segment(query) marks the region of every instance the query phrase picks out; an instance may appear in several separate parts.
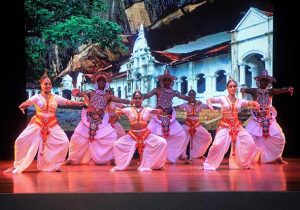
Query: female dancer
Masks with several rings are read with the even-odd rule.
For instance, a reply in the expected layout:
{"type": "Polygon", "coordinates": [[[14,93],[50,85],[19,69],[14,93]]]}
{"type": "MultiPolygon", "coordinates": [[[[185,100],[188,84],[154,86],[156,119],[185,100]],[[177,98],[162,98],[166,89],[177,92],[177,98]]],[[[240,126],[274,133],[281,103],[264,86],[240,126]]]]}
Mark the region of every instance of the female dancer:
{"type": "Polygon", "coordinates": [[[251,136],[242,126],[238,118],[238,113],[241,109],[241,107],[252,107],[255,109],[259,109],[259,104],[255,101],[250,101],[236,98],[237,87],[237,83],[232,79],[227,82],[227,90],[229,94],[228,96],[207,99],[207,103],[210,109],[213,110],[212,103],[217,103],[221,104],[222,108],[222,118],[218,127],[215,138],[212,145],[209,150],[208,155],[203,165],[203,169],[216,170],[219,166],[223,159],[225,154],[228,150],[231,144],[231,150],[229,160],[229,169],[246,169],[250,168],[251,162],[251,158],[255,148],[255,144],[251,136]]]}
{"type": "Polygon", "coordinates": [[[30,166],[37,153],[37,168],[41,171],[61,171],[60,167],[65,160],[68,150],[69,141],[66,135],[59,125],[56,116],[56,110],[58,105],[69,106],[84,106],[85,102],[74,101],[68,100],[58,95],[51,93],[52,85],[51,81],[48,77],[46,71],[40,80],[41,89],[41,93],[33,96],[24,102],[19,106],[20,110],[25,114],[24,110],[29,106],[34,105],[37,113],[32,117],[31,121],[15,141],[15,156],[14,167],[8,169],[3,172],[12,173],[20,173],[30,166]]]}
{"type": "MultiPolygon", "coordinates": [[[[207,105],[200,102],[201,101],[197,101],[195,102],[190,102],[179,105],[178,108],[183,109],[187,112],[187,117],[184,123],[183,127],[186,132],[190,145],[189,149],[189,157],[190,159],[202,157],[205,153],[212,141],[212,138],[210,133],[200,124],[199,117],[199,113],[200,113],[202,109],[207,109],[208,107],[207,105]]],[[[195,100],[196,94],[195,90],[191,90],[187,93],[189,97],[195,100]]],[[[182,155],[181,154],[181,159],[186,159],[187,157],[186,153],[187,155],[186,149],[182,155]]]]}
{"type": "Polygon", "coordinates": [[[147,123],[151,118],[153,114],[157,114],[161,113],[161,110],[144,107],[142,105],[142,95],[140,91],[135,91],[133,94],[133,101],[134,105],[130,108],[125,108],[117,111],[118,114],[125,114],[129,118],[130,124],[130,129],[127,134],[119,139],[114,143],[115,167],[110,170],[114,171],[119,170],[124,170],[128,167],[136,149],[138,150],[139,156],[140,158],[138,170],[141,171],[150,171],[153,169],[160,169],[164,166],[166,159],[166,152],[167,144],[165,139],[154,134],[147,128],[147,123]]]}

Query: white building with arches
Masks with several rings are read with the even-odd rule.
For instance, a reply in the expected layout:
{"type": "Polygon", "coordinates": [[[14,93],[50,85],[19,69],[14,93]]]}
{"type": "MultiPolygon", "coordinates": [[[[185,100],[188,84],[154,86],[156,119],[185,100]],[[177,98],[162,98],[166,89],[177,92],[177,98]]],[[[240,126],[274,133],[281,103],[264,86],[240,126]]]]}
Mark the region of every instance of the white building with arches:
{"type": "Polygon", "coordinates": [[[258,76],[263,69],[267,69],[269,74],[269,75],[273,75],[273,15],[269,13],[261,11],[255,8],[250,8],[250,9],[240,22],[235,29],[231,31],[231,49],[232,67],[234,75],[240,85],[248,87],[256,87],[254,76],[258,76]]]}
{"type": "MultiPolygon", "coordinates": [[[[237,81],[240,87],[256,87],[254,77],[260,74],[263,69],[268,69],[269,75],[273,75],[273,17],[272,13],[261,11],[255,8],[251,7],[238,24],[233,30],[218,33],[198,38],[197,40],[168,49],[164,51],[151,51],[144,36],[144,27],[141,25],[138,36],[134,44],[133,51],[131,56],[128,62],[122,65],[117,78],[114,79],[110,85],[114,90],[115,95],[124,98],[130,98],[137,86],[144,93],[149,91],[158,86],[157,76],[163,74],[165,67],[165,63],[161,61],[169,59],[171,73],[178,78],[174,84],[173,89],[185,94],[192,88],[197,92],[197,99],[204,101],[210,97],[222,96],[226,94],[226,84],[230,76],[237,81]]],[[[145,101],[143,104],[155,107],[156,101],[155,97],[145,101]]],[[[175,98],[173,102],[176,106],[184,101],[175,98]]]]}

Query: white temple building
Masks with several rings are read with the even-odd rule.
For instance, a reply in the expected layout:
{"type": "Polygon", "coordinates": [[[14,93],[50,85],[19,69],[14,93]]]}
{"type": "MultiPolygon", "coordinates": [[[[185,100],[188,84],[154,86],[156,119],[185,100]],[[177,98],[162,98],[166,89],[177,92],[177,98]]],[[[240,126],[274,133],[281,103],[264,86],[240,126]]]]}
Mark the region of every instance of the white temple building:
{"type": "MultiPolygon", "coordinates": [[[[157,76],[163,74],[165,67],[164,63],[158,61],[153,54],[177,56],[181,58],[173,61],[169,67],[172,74],[178,78],[174,84],[173,89],[185,94],[192,88],[197,91],[197,99],[203,101],[210,97],[221,96],[227,94],[226,87],[226,83],[230,76],[237,81],[240,87],[257,87],[254,78],[264,69],[268,69],[269,75],[273,75],[273,15],[251,7],[239,23],[233,30],[209,35],[188,43],[167,49],[163,52],[151,51],[145,38],[143,25],[141,25],[138,36],[134,44],[132,55],[127,63],[121,66],[120,73],[124,72],[124,77],[113,80],[110,85],[114,90],[115,95],[124,98],[130,98],[137,86],[144,93],[150,91],[158,85],[157,76]]],[[[144,101],[145,104],[155,108],[155,96],[150,99],[144,101]]],[[[184,101],[180,99],[175,98],[173,102],[176,106],[184,101]]]]}

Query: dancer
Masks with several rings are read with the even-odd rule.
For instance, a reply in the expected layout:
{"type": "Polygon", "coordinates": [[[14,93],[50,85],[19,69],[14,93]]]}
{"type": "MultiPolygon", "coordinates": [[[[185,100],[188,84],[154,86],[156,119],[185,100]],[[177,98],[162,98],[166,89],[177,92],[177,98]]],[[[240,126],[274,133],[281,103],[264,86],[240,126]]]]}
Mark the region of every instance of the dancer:
{"type": "Polygon", "coordinates": [[[217,103],[221,104],[222,108],[222,118],[218,127],[215,138],[212,145],[209,150],[208,155],[201,169],[216,170],[219,166],[223,159],[225,154],[228,150],[231,144],[231,150],[229,160],[229,169],[246,169],[250,168],[251,164],[251,157],[255,148],[255,144],[251,136],[242,126],[238,118],[238,112],[241,111],[241,107],[251,107],[255,109],[259,109],[259,104],[255,101],[250,101],[236,98],[237,84],[234,80],[230,79],[227,83],[228,96],[207,99],[207,103],[210,109],[213,110],[212,103],[217,103]]]}
{"type": "MultiPolygon", "coordinates": [[[[108,113],[109,117],[109,121],[110,125],[114,128],[117,134],[117,139],[118,139],[123,136],[127,134],[126,133],[124,129],[120,123],[119,121],[119,117],[115,114],[115,110],[118,108],[125,108],[125,105],[120,103],[116,103],[112,101],[110,102],[109,102],[107,106],[106,111],[108,113]]],[[[112,94],[112,90],[113,89],[109,88],[105,90],[107,94],[112,94]]]]}
{"type": "Polygon", "coordinates": [[[167,144],[165,139],[154,134],[147,128],[147,124],[153,114],[160,114],[162,110],[158,109],[154,109],[142,106],[142,95],[140,91],[135,91],[133,94],[133,106],[130,108],[125,108],[117,111],[118,114],[125,114],[129,118],[130,124],[130,129],[128,133],[124,136],[117,140],[114,145],[115,162],[116,166],[110,170],[112,171],[121,170],[125,170],[128,166],[133,157],[134,153],[137,148],[140,160],[138,170],[141,171],[150,171],[153,169],[160,169],[164,166],[166,159],[166,152],[167,144]]]}
{"type": "Polygon", "coordinates": [[[172,107],[172,101],[175,96],[181,99],[186,100],[191,100],[190,98],[172,89],[172,84],[176,78],[176,77],[170,74],[169,69],[166,68],[164,74],[159,76],[158,78],[161,83],[161,87],[153,89],[152,91],[144,95],[144,99],[146,99],[156,95],[157,99],[157,104],[156,108],[162,110],[162,114],[158,116],[154,116],[151,120],[148,126],[149,130],[154,134],[158,135],[166,139],[168,144],[167,149],[167,159],[169,163],[176,163],[180,156],[188,145],[188,139],[186,138],[186,134],[183,128],[175,118],[176,114],[174,109],[172,107]]]}
{"type": "Polygon", "coordinates": [[[130,104],[130,101],[125,99],[120,99],[110,94],[106,94],[104,88],[105,90],[106,83],[110,81],[110,76],[105,73],[100,73],[93,75],[92,80],[96,82],[97,88],[94,90],[81,92],[77,89],[72,90],[72,94],[77,97],[89,96],[90,100],[88,107],[82,111],[81,120],[75,130],[70,140],[69,155],[66,165],[77,164],[88,164],[91,160],[97,164],[103,164],[112,163],[114,158],[113,155],[113,144],[117,139],[117,135],[115,131],[109,123],[109,117],[105,110],[109,102],[111,101],[130,104]]]}
{"type": "MultiPolygon", "coordinates": [[[[202,157],[205,153],[212,141],[212,139],[211,135],[201,124],[199,120],[199,113],[200,113],[202,109],[208,109],[208,105],[204,104],[199,101],[194,101],[196,102],[190,102],[182,104],[176,107],[177,108],[182,109],[187,112],[187,117],[185,120],[183,127],[186,132],[187,138],[189,141],[189,159],[198,158],[202,157]]],[[[195,91],[191,89],[188,93],[189,97],[195,100],[196,96],[196,92],[195,91]]],[[[187,159],[187,153],[186,149],[182,155],[181,154],[181,159],[187,159]]]]}
{"type": "Polygon", "coordinates": [[[252,115],[246,127],[246,129],[252,136],[256,144],[256,149],[254,155],[254,162],[265,163],[276,163],[287,164],[287,162],[283,160],[282,155],[284,149],[285,143],[285,137],[283,132],[276,120],[276,116],[277,114],[275,109],[272,105],[272,96],[287,93],[293,94],[294,87],[277,89],[273,88],[267,88],[275,82],[275,78],[269,76],[267,70],[263,70],[260,76],[254,77],[257,82],[258,88],[241,88],[241,93],[246,94],[250,94],[254,100],[260,104],[260,111],[253,110],[252,115]]]}
{"type": "Polygon", "coordinates": [[[25,115],[25,109],[30,106],[34,105],[37,113],[32,117],[30,122],[20,135],[18,137],[15,142],[15,157],[14,166],[4,171],[7,173],[21,173],[30,166],[37,153],[37,169],[41,171],[61,171],[61,166],[65,160],[68,150],[69,141],[65,133],[59,125],[56,116],[57,105],[68,106],[84,106],[85,102],[74,101],[68,100],[58,95],[51,93],[52,88],[52,84],[47,74],[46,70],[44,74],[40,79],[41,93],[33,96],[21,104],[19,108],[25,115]]]}

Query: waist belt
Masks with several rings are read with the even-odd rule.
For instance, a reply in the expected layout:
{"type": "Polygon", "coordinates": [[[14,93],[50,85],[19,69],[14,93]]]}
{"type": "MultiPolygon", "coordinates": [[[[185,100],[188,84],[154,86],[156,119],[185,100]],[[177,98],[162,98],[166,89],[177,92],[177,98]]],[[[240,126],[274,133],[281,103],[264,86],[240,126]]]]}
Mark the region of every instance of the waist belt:
{"type": "Polygon", "coordinates": [[[144,146],[145,148],[144,141],[151,133],[152,132],[148,129],[144,129],[146,130],[138,131],[129,130],[127,134],[134,140],[136,141],[136,147],[138,151],[140,160],[142,159],[143,152],[144,146]]]}

